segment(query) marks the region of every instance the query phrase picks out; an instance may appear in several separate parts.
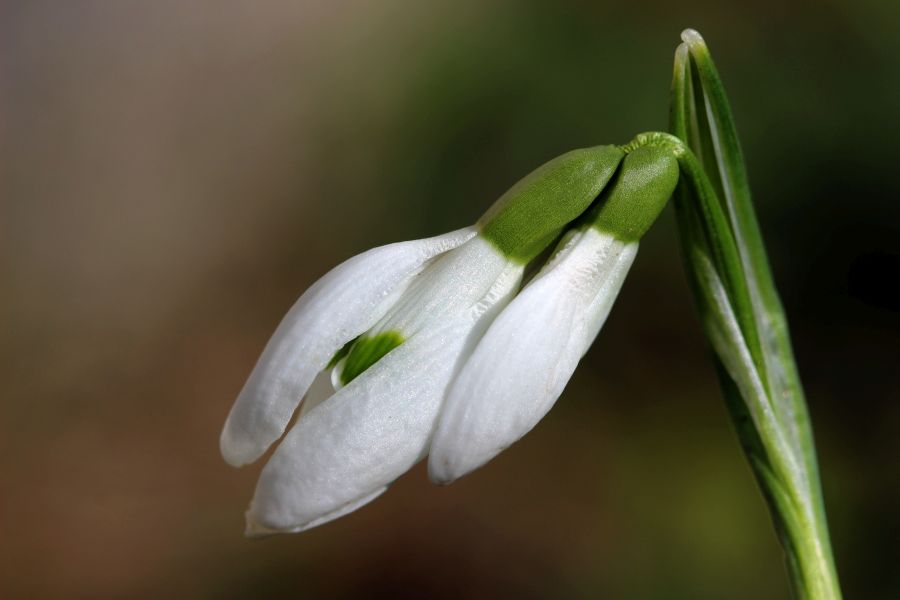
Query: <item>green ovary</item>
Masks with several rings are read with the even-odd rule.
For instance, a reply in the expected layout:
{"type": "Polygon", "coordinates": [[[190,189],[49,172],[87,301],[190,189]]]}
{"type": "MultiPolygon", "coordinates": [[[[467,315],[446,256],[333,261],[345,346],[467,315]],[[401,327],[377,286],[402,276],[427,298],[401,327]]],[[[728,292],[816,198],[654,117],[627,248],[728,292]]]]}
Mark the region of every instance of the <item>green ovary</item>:
{"type": "Polygon", "coordinates": [[[568,152],[554,159],[535,170],[517,183],[499,199],[480,221],[482,235],[506,256],[522,264],[527,264],[558,236],[569,223],[580,216],[593,202],[613,176],[625,153],[616,146],[597,146],[568,152]]]}
{"type": "Polygon", "coordinates": [[[348,384],[377,362],[389,352],[403,343],[405,339],[398,331],[387,331],[370,336],[364,335],[349,343],[336,354],[329,365],[336,364],[345,356],[344,363],[340,373],[340,381],[343,386],[348,384]]]}
{"type": "Polygon", "coordinates": [[[597,203],[587,213],[585,220],[598,230],[608,233],[623,242],[637,242],[657,218],[671,196],[679,179],[679,166],[672,149],[663,145],[646,145],[632,150],[623,160],[616,178],[604,191],[597,203]]]}

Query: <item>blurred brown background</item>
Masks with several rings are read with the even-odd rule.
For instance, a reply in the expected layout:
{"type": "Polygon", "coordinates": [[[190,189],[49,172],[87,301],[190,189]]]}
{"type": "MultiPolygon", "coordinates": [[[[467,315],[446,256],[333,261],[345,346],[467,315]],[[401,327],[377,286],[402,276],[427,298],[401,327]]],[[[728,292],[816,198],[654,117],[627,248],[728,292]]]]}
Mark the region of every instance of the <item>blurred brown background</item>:
{"type": "Polygon", "coordinates": [[[0,4],[0,464],[0,597],[449,597],[775,599],[788,596],[779,548],[721,403],[681,270],[670,211],[648,236],[611,319],[556,408],[536,430],[490,465],[448,488],[432,487],[419,467],[373,504],[344,519],[300,535],[247,542],[241,517],[260,467],[231,470],[218,457],[218,428],[269,335],[293,300],[327,268],[375,244],[430,235],[471,223],[509,184],[545,160],[572,147],[626,141],[639,131],[665,128],[672,55],[683,26],[704,32],[730,91],[773,264],[787,306],[815,423],[835,550],[847,598],[900,598],[900,368],[900,171],[897,167],[900,95],[900,30],[897,4],[889,1],[727,2],[378,2],[6,0],[0,4]]]}

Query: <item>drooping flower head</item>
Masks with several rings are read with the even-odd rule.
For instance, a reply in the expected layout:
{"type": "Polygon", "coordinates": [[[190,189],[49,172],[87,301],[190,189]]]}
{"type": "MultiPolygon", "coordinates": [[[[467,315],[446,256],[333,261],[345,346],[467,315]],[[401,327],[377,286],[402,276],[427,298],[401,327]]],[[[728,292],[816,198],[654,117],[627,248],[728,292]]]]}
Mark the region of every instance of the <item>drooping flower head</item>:
{"type": "Polygon", "coordinates": [[[296,411],[297,419],[263,470],[247,518],[250,534],[304,530],[346,514],[377,497],[399,476],[431,452],[428,469],[434,481],[448,482],[479,466],[531,429],[553,404],[604,321],[637,249],[637,241],[663,207],[678,179],[674,159],[665,151],[645,147],[626,154],[616,146],[600,146],[566,153],[532,172],[509,190],[475,225],[438,237],[380,247],[357,256],[333,269],[303,294],[278,327],[230,413],[221,437],[222,455],[234,466],[254,461],[282,436],[296,411]],[[565,233],[552,259],[517,297],[525,267],[577,220],[576,226],[565,233]]]}

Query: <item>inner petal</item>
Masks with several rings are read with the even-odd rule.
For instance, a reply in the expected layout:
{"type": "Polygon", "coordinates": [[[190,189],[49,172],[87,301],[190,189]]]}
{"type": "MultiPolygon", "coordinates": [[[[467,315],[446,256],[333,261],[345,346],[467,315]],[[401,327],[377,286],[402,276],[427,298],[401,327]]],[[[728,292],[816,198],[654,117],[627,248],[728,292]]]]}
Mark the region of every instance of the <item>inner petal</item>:
{"type": "Polygon", "coordinates": [[[344,386],[414,335],[435,324],[451,319],[478,304],[485,296],[509,264],[509,260],[484,239],[477,236],[461,246],[435,258],[413,279],[389,312],[372,328],[335,356],[332,380],[336,388],[344,386]]]}

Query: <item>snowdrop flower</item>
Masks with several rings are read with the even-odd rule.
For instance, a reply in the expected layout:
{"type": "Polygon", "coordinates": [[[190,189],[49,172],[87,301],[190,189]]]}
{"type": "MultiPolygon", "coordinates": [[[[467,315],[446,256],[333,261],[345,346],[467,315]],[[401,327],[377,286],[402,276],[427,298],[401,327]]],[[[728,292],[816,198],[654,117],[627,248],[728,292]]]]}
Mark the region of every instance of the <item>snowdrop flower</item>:
{"type": "Polygon", "coordinates": [[[426,456],[449,385],[474,350],[485,330],[518,290],[525,266],[558,237],[569,223],[584,213],[615,173],[624,151],[611,145],[569,152],[547,163],[516,184],[473,226],[439,237],[379,247],[346,261],[324,276],[303,294],[278,327],[231,411],[220,439],[224,459],[236,466],[254,461],[281,437],[303,399],[296,423],[281,441],[262,473],[247,516],[248,534],[299,531],[324,523],[358,508],[383,493],[391,482],[426,456]]]}

